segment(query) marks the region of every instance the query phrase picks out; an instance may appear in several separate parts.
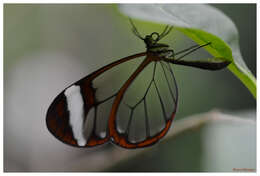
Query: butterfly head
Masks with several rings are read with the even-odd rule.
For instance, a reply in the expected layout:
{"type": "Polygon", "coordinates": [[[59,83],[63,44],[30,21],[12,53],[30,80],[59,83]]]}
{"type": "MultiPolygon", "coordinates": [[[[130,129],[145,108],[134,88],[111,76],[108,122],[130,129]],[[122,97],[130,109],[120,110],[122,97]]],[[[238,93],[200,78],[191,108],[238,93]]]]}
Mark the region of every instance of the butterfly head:
{"type": "Polygon", "coordinates": [[[166,49],[170,46],[169,45],[162,43],[158,43],[158,42],[161,38],[160,34],[156,33],[158,32],[154,32],[149,35],[147,35],[143,38],[143,42],[144,41],[146,45],[147,51],[154,52],[159,52],[161,53],[163,51],[168,50],[166,49]]]}
{"type": "Polygon", "coordinates": [[[157,45],[155,44],[159,41],[159,37],[160,35],[156,32],[154,32],[149,35],[147,35],[143,38],[142,38],[144,41],[147,47],[149,47],[155,45],[157,45]]]}
{"type": "Polygon", "coordinates": [[[163,31],[163,32],[159,34],[160,33],[154,32],[149,35],[144,36],[146,37],[142,37],[140,33],[139,33],[130,17],[129,19],[132,26],[132,30],[135,35],[139,38],[144,41],[145,45],[146,45],[147,51],[156,52],[160,52],[168,48],[169,46],[167,44],[159,43],[157,42],[159,41],[164,37],[169,34],[173,27],[167,25],[163,31]]]}

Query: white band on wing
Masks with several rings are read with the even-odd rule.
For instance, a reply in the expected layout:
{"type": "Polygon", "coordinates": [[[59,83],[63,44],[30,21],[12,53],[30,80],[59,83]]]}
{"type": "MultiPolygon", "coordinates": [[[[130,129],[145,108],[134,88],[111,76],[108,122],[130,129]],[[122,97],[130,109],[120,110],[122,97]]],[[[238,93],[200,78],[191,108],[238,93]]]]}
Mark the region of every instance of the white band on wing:
{"type": "Polygon", "coordinates": [[[85,146],[86,144],[86,140],[84,136],[84,104],[82,96],[80,90],[80,86],[72,85],[71,87],[67,88],[65,92],[64,93],[66,97],[67,101],[68,108],[69,112],[69,121],[72,128],[73,135],[75,139],[76,139],[79,146],[85,146]]]}

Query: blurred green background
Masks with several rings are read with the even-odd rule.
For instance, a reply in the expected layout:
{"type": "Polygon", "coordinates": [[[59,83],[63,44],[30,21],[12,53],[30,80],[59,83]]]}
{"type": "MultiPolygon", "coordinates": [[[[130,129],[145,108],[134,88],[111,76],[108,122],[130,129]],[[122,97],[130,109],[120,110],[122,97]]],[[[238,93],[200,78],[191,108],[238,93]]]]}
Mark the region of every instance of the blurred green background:
{"type": "MultiPolygon", "coordinates": [[[[152,150],[136,157],[113,163],[113,156],[110,160],[109,168],[105,159],[125,151],[117,147],[108,145],[94,149],[79,149],[64,145],[55,139],[47,130],[45,123],[45,117],[47,109],[54,97],[67,86],[104,65],[121,58],[145,50],[144,45],[139,39],[132,34],[128,19],[119,12],[116,5],[97,4],[54,5],[34,4],[4,4],[4,165],[5,171],[143,171],[230,171],[234,168],[256,169],[256,125],[222,124],[212,124],[195,131],[187,132],[172,140],[153,146],[152,150]]],[[[256,101],[244,85],[226,69],[218,72],[210,72],[182,66],[175,66],[175,75],[178,83],[180,102],[176,120],[195,114],[217,109],[243,118],[256,119],[256,101]]],[[[240,36],[241,52],[245,62],[254,75],[256,75],[256,4],[212,4],[231,18],[237,26],[240,36]]],[[[186,46],[188,40],[181,34],[175,31],[165,41],[179,50],[186,46]]],[[[138,21],[136,25],[142,34],[148,34],[155,31],[162,31],[164,26],[151,23],[138,21]]]]}

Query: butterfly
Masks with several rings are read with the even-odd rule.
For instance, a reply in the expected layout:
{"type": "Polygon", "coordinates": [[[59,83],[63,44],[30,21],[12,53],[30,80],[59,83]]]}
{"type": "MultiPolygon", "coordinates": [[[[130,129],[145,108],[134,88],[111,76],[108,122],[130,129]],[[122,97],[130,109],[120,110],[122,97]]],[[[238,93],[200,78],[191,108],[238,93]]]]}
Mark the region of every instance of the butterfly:
{"type": "Polygon", "coordinates": [[[46,122],[48,130],[58,139],[64,143],[76,147],[92,147],[111,142],[121,147],[129,149],[143,148],[154,144],[164,137],[170,128],[176,114],[178,101],[178,90],[176,81],[170,64],[175,64],[210,70],[219,70],[224,68],[230,64],[222,59],[215,58],[210,60],[188,61],[182,58],[201,48],[211,45],[212,41],[206,43],[202,45],[195,45],[183,50],[176,52],[166,44],[158,42],[170,33],[173,27],[167,25],[161,33],[154,32],[143,37],[141,35],[130,18],[133,33],[145,43],[146,51],[123,58],[109,64],[88,75],[64,89],[54,100],[48,109],[46,117],[46,122]],[[139,62],[135,68],[132,64],[133,60],[139,62]],[[122,65],[126,66],[121,68],[122,73],[117,70],[122,65]],[[130,73],[124,73],[129,68],[130,73]],[[120,82],[117,79],[124,77],[120,82]],[[113,75],[107,76],[109,72],[113,75]],[[145,74],[145,77],[139,78],[145,74]]]}

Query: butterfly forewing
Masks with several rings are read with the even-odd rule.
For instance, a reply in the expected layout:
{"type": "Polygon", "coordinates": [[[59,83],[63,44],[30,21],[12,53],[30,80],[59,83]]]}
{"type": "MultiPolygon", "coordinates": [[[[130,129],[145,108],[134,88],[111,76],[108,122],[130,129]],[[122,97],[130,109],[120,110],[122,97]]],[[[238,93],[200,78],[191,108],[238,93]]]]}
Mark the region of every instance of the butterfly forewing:
{"type": "Polygon", "coordinates": [[[78,147],[90,147],[105,143],[109,140],[110,136],[108,132],[108,121],[111,108],[116,95],[123,83],[136,68],[142,60],[142,57],[147,53],[142,53],[134,55],[122,59],[106,66],[78,81],[73,84],[60,93],[54,100],[48,110],[46,120],[47,126],[50,132],[61,141],[67,144],[78,147]]]}

